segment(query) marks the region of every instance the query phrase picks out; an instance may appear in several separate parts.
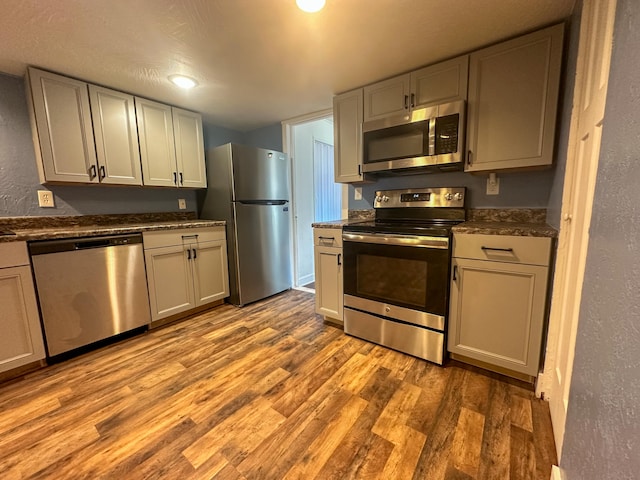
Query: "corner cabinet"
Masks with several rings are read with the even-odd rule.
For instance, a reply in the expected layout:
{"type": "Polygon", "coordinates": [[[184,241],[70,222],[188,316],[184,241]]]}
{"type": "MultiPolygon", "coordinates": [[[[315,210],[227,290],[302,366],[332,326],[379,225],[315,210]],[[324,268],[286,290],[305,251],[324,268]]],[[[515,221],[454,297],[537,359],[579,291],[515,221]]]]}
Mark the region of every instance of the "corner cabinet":
{"type": "Polygon", "coordinates": [[[29,259],[25,241],[0,244],[0,303],[1,307],[0,312],[0,372],[4,372],[36,362],[45,358],[45,350],[29,259]]]}
{"type": "Polygon", "coordinates": [[[151,311],[152,323],[217,301],[221,301],[229,295],[228,269],[225,227],[212,227],[153,232],[143,232],[143,240],[151,311]]]}
{"type": "Polygon", "coordinates": [[[448,334],[448,348],[453,358],[525,380],[530,380],[537,375],[539,367],[545,315],[551,246],[552,238],[470,234],[454,234],[454,239],[448,334]]]}
{"type": "Polygon", "coordinates": [[[316,303],[315,309],[316,313],[324,316],[327,321],[343,325],[343,277],[342,254],[342,229],[314,228],[314,252],[316,303]]]}
{"type": "Polygon", "coordinates": [[[519,168],[548,166],[552,165],[562,58],[562,50],[564,26],[559,24],[470,54],[467,123],[467,161],[464,171],[471,172],[490,171],[519,168]]]}
{"type": "Polygon", "coordinates": [[[362,182],[364,178],[362,171],[362,132],[363,110],[363,89],[358,89],[333,97],[334,134],[334,174],[336,183],[353,183],[362,182]]]}

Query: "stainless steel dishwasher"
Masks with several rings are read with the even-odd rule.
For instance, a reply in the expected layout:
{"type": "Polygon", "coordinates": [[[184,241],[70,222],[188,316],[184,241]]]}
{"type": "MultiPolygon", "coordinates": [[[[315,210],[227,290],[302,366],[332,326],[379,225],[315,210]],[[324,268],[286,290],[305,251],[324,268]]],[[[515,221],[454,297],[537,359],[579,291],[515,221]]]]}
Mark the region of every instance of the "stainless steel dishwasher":
{"type": "Polygon", "coordinates": [[[48,356],[52,357],[149,324],[150,313],[141,234],[135,234],[33,242],[29,245],[46,342],[48,356]]]}

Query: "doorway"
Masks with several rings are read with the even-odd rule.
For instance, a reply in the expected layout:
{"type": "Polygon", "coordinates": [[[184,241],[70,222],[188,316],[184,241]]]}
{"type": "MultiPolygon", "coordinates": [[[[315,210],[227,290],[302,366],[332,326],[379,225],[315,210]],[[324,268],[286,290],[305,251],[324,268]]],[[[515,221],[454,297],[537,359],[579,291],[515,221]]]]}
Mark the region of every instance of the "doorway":
{"type": "Polygon", "coordinates": [[[343,200],[345,187],[334,182],[333,139],[333,117],[330,109],[283,122],[283,146],[291,161],[292,181],[292,194],[293,278],[294,288],[314,291],[314,252],[312,223],[336,220],[344,217],[343,207],[347,210],[343,200]]]}

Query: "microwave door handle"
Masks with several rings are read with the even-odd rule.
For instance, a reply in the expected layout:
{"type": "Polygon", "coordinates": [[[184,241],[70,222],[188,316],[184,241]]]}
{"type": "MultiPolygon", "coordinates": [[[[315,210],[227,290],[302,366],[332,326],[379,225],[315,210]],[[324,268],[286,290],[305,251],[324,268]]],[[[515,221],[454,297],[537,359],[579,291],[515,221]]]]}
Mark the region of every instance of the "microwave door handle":
{"type": "Polygon", "coordinates": [[[436,118],[429,119],[428,132],[429,141],[428,146],[428,156],[435,156],[436,138],[436,118]]]}

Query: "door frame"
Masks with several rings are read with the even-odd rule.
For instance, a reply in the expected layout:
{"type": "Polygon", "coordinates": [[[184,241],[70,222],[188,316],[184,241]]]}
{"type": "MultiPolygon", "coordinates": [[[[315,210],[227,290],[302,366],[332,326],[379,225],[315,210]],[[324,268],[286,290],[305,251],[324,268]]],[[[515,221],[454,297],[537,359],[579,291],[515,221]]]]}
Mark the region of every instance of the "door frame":
{"type": "Polygon", "coordinates": [[[600,119],[598,126],[601,132],[607,84],[604,73],[608,79],[615,17],[616,0],[585,0],[582,7],[575,86],[562,199],[561,220],[559,235],[544,368],[536,386],[536,394],[549,400],[558,461],[561,457],[576,341],[579,318],[581,297],[589,238],[589,230],[599,158],[600,145],[587,157],[581,157],[581,147],[584,125],[600,119]],[[602,71],[594,67],[593,50],[598,48],[588,40],[593,40],[591,15],[597,16],[602,11],[596,7],[603,6],[610,10],[599,46],[606,57],[601,63],[602,71]],[[595,90],[590,83],[595,78],[600,79],[600,84],[595,90]],[[593,104],[602,109],[601,116],[591,110],[593,104]],[[576,219],[584,218],[581,225],[574,226],[576,219]]]}
{"type": "MultiPolygon", "coordinates": [[[[333,116],[333,109],[331,108],[287,119],[282,121],[282,139],[283,151],[289,156],[291,172],[291,183],[290,188],[292,193],[291,198],[292,215],[291,216],[291,254],[293,259],[292,268],[293,287],[297,289],[312,291],[296,284],[298,267],[297,256],[298,247],[297,240],[297,205],[294,197],[295,159],[295,141],[293,127],[303,124],[327,118],[333,116]]],[[[347,218],[348,206],[348,184],[342,184],[342,195],[341,210],[343,218],[347,218]]]]}

